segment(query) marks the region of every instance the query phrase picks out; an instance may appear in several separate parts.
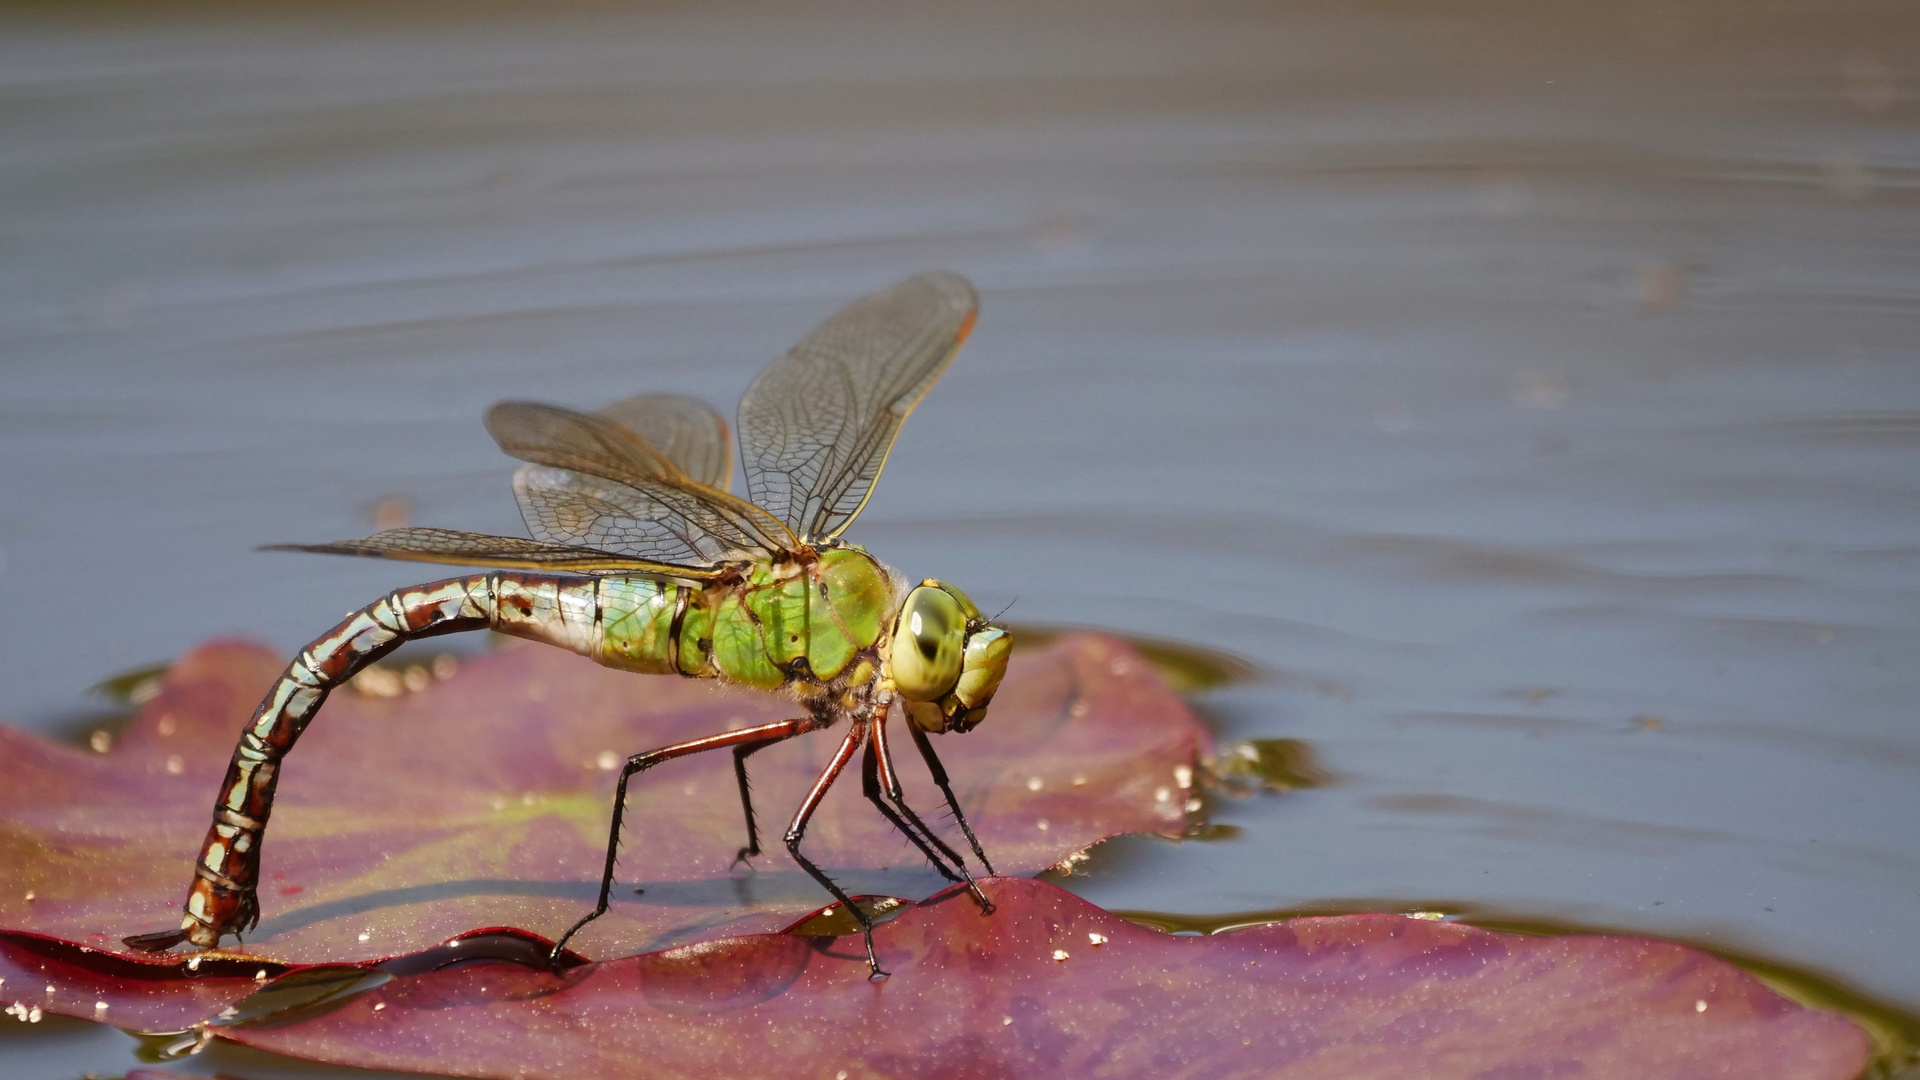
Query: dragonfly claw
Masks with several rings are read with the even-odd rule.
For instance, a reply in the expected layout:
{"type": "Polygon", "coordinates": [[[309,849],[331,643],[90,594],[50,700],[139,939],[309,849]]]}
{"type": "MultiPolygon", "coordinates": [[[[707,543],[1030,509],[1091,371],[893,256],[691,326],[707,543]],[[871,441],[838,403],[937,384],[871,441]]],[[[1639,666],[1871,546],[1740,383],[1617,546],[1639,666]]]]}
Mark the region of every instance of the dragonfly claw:
{"type": "Polygon", "coordinates": [[[890,977],[890,973],[881,968],[876,954],[872,937],[873,929],[869,921],[864,928],[864,942],[870,969],[869,981],[874,982],[882,981],[890,977]]]}

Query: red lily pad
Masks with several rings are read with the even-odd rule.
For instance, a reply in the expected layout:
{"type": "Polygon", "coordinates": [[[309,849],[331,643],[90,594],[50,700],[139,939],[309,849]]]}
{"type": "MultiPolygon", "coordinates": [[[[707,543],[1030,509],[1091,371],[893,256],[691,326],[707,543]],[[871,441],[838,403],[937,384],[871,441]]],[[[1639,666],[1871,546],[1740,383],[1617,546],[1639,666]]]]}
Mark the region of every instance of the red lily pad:
{"type": "Polygon", "coordinates": [[[893,977],[870,982],[858,937],[743,936],[581,967],[560,976],[511,964],[483,964],[398,979],[322,1015],[282,1025],[220,1029],[221,1036],[259,1048],[331,1063],[485,1077],[626,1078],[642,1067],[649,1077],[1143,1077],[1516,1080],[1570,1077],[1675,1078],[1761,1075],[1778,1080],[1851,1080],[1870,1062],[1868,1037],[1848,1019],[1795,1006],[1734,966],[1680,945],[1635,937],[1524,937],[1391,915],[1303,918],[1204,937],[1176,936],[1130,924],[1050,885],[1023,879],[995,879],[986,885],[998,908],[989,916],[955,893],[914,908],[875,931],[879,955],[893,977]]]}
{"type": "MultiPolygon", "coordinates": [[[[788,717],[795,707],[782,698],[697,681],[614,672],[558,650],[528,645],[469,659],[450,677],[393,698],[337,691],[286,763],[262,859],[262,921],[239,954],[286,963],[347,963],[414,953],[476,928],[510,925],[553,938],[593,904],[617,764],[632,753],[681,739],[788,717]]],[[[255,645],[215,642],[184,657],[111,752],[98,755],[0,727],[0,926],[117,952],[120,935],[174,927],[212,801],[238,732],[286,660],[255,645]]],[[[1148,664],[1121,642],[1083,633],[1014,659],[987,722],[971,734],[935,739],[968,816],[1000,873],[1034,874],[1116,833],[1184,834],[1194,764],[1209,749],[1204,729],[1148,664]]],[[[617,956],[713,936],[779,928],[829,899],[789,859],[776,838],[837,739],[829,732],[765,750],[751,760],[765,853],[750,870],[730,866],[745,837],[729,756],[709,753],[645,773],[630,794],[622,872],[612,910],[571,943],[585,956],[617,956]]],[[[923,896],[944,884],[862,796],[857,774],[836,785],[807,833],[804,851],[852,891],[923,896]]],[[[908,740],[899,739],[908,798],[931,823],[947,817],[908,740]]]]}
{"type": "Polygon", "coordinates": [[[35,1012],[81,1017],[140,1031],[183,1031],[256,993],[268,978],[281,974],[281,965],[216,958],[179,958],[167,961],[135,960],[82,948],[62,941],[26,934],[0,934],[0,1002],[31,1019],[35,1012]]]}

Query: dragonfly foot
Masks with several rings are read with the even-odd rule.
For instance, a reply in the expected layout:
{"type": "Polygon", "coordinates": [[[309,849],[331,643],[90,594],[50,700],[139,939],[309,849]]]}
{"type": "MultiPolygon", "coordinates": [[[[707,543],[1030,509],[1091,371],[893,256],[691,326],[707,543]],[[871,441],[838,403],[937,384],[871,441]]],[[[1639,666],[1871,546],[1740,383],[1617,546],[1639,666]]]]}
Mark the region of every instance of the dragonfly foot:
{"type": "Polygon", "coordinates": [[[553,974],[561,974],[567,965],[562,962],[566,946],[570,939],[588,924],[598,918],[605,910],[604,903],[600,908],[583,917],[570,927],[553,946],[549,955],[549,967],[553,974]]]}
{"type": "Polygon", "coordinates": [[[729,873],[735,866],[746,865],[750,870],[754,868],[750,858],[762,854],[757,847],[748,846],[739,849],[729,867],[729,873]]]}
{"type": "Polygon", "coordinates": [[[884,980],[890,977],[890,973],[880,967],[872,940],[872,932],[870,928],[865,931],[865,943],[870,970],[869,980],[876,982],[884,980]]]}

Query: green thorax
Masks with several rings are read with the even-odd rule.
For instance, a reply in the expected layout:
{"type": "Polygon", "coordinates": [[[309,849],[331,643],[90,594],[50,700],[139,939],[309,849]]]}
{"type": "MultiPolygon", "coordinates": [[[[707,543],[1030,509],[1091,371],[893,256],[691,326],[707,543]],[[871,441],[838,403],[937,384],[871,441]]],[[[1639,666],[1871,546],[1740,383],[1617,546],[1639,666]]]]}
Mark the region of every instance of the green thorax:
{"type": "Polygon", "coordinates": [[[858,548],[833,548],[806,562],[756,561],[741,580],[697,589],[634,578],[606,577],[599,580],[599,662],[632,670],[716,677],[759,688],[778,688],[793,678],[827,681],[839,676],[861,651],[875,644],[890,618],[895,604],[890,576],[873,558],[858,548]]]}

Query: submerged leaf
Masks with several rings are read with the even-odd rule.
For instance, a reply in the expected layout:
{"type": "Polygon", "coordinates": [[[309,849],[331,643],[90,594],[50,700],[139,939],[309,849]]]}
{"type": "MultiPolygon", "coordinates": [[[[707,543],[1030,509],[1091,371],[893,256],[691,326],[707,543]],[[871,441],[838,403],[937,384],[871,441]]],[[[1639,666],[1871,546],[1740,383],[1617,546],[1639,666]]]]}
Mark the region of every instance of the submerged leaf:
{"type": "MultiPolygon", "coordinates": [[[[451,677],[408,679],[385,697],[337,690],[286,762],[263,852],[260,926],[236,953],[290,963],[343,963],[414,953],[474,929],[509,925],[554,938],[594,903],[617,767],[631,754],[674,741],[794,716],[791,700],[697,681],[614,672],[558,650],[526,645],[467,660],[451,677]]],[[[255,646],[216,642],[183,658],[110,753],[94,754],[0,727],[0,926],[116,951],[122,934],[173,928],[233,740],[286,660],[255,646]]],[[[996,871],[1034,874],[1111,835],[1135,832],[1185,833],[1193,765],[1209,752],[1205,730],[1140,657],[1115,640],[1081,633],[1015,659],[985,724],[969,734],[934,740],[996,871]]],[[[721,752],[668,763],[639,777],[631,790],[620,876],[611,911],[570,943],[587,957],[608,957],[731,933],[776,929],[830,900],[790,859],[778,841],[791,812],[838,740],[830,731],[767,749],[750,759],[764,853],[748,868],[731,866],[746,836],[730,757],[721,752]]],[[[863,797],[856,769],[834,788],[807,832],[803,850],[851,891],[923,896],[944,884],[863,797]]],[[[905,734],[895,744],[909,802],[961,849],[965,848],[905,734]]]]}
{"type": "Polygon", "coordinates": [[[487,1077],[831,1077],[1264,1077],[1288,1080],[1518,1080],[1522,1078],[1764,1076],[1778,1080],[1852,1080],[1870,1061],[1868,1038],[1847,1019],[1795,1006],[1734,966],[1679,945],[1631,937],[1527,937],[1390,915],[1303,918],[1202,937],[1170,935],[1128,923],[1052,886],[1017,878],[985,883],[998,908],[985,916],[961,894],[947,893],[880,926],[874,937],[890,979],[870,982],[858,938],[820,939],[787,934],[744,936],[576,968],[561,976],[508,964],[479,965],[397,979],[328,1013],[281,1026],[222,1029],[221,1036],[259,1048],[339,1064],[487,1077]]]}

